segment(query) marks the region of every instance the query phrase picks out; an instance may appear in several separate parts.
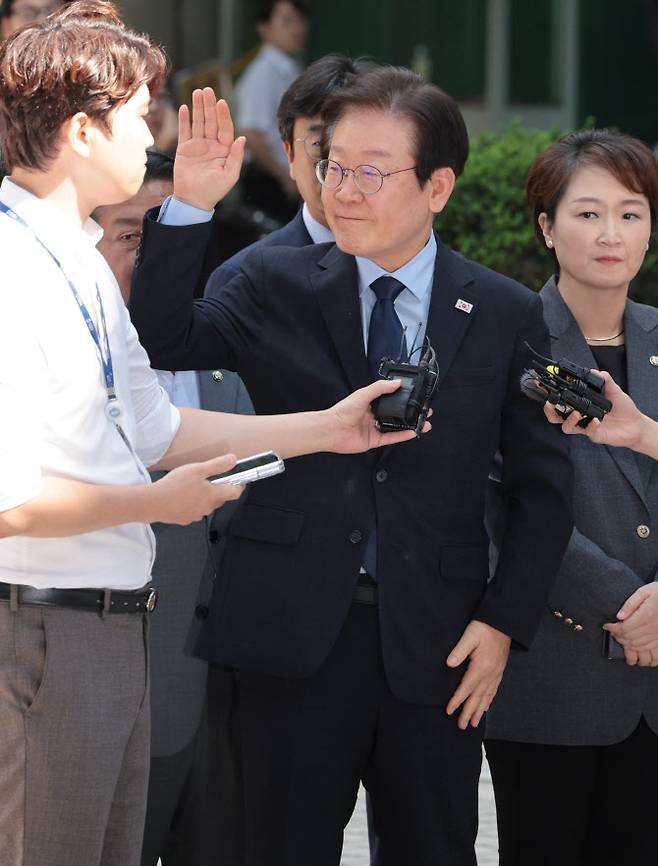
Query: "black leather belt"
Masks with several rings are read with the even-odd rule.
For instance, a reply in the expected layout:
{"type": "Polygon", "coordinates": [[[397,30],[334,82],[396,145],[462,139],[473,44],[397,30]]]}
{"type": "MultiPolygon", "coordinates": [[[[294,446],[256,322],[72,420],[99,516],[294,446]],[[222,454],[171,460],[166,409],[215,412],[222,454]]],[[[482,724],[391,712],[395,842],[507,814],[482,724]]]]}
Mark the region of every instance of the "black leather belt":
{"type": "MultiPolygon", "coordinates": [[[[155,588],[137,592],[87,589],[39,589],[24,585],[15,585],[17,604],[45,605],[88,610],[97,612],[118,613],[122,614],[152,612],[156,607],[158,594],[155,588]]],[[[0,583],[0,600],[10,600],[12,584],[0,583]]]]}
{"type": "Polygon", "coordinates": [[[361,574],[353,591],[353,602],[374,605],[378,605],[378,589],[377,585],[367,574],[361,574]]]}

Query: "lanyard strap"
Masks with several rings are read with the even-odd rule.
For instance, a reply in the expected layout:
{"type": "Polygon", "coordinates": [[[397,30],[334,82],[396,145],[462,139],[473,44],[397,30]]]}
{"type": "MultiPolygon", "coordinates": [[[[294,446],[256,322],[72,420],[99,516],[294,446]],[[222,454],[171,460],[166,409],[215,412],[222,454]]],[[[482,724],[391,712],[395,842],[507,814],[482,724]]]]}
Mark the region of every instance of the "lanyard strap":
{"type": "MultiPolygon", "coordinates": [[[[98,350],[103,370],[108,402],[109,403],[117,400],[112,359],[105,315],[98,284],[96,282],[96,295],[99,308],[104,340],[102,344],[95,324],[83,300],[79,294],[74,284],[67,274],[63,266],[55,255],[38,236],[25,220],[6,204],[0,201],[0,212],[5,214],[31,233],[34,238],[50,257],[56,265],[66,280],[70,288],[90,334],[98,350]]],[[[121,413],[117,404],[117,412],[112,412],[108,405],[108,416],[118,418],[121,413]]]]}

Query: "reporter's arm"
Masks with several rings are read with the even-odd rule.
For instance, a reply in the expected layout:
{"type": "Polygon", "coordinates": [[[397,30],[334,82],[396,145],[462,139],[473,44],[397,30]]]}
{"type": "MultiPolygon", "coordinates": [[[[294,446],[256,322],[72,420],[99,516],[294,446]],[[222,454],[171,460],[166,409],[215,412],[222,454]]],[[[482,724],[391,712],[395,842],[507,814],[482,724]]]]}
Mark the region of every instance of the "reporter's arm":
{"type": "MultiPolygon", "coordinates": [[[[326,451],[338,453],[356,453],[380,446],[404,442],[416,438],[412,430],[383,434],[376,428],[370,405],[375,398],[385,393],[390,393],[399,387],[399,381],[379,380],[364,388],[360,389],[327,410],[266,416],[246,416],[192,409],[180,409],[181,424],[170,448],[151,470],[168,470],[186,463],[206,460],[211,455],[228,451],[239,458],[267,450],[275,451],[285,458],[326,451]]],[[[431,426],[427,421],[423,432],[429,431],[431,426]]]]}
{"type": "Polygon", "coordinates": [[[553,407],[547,403],[544,410],[546,416],[551,423],[560,424],[564,433],[572,435],[585,435],[592,441],[598,444],[629,448],[634,451],[648,455],[654,459],[658,459],[658,423],[641,412],[630,397],[618,386],[607,372],[595,370],[596,374],[603,377],[605,381],[604,395],[612,402],[612,409],[602,420],[592,419],[586,428],[576,426],[582,417],[576,410],[565,419],[558,415],[553,407]]]}
{"type": "Polygon", "coordinates": [[[214,485],[207,481],[208,476],[231,469],[235,462],[234,455],[226,455],[203,463],[183,466],[153,484],[123,485],[98,485],[62,478],[46,477],[40,493],[16,507],[0,512],[0,538],[19,535],[44,538],[66,537],[94,531],[126,523],[142,523],[165,522],[185,525],[200,519],[213,511],[228,500],[237,498],[243,490],[242,486],[214,485]]]}

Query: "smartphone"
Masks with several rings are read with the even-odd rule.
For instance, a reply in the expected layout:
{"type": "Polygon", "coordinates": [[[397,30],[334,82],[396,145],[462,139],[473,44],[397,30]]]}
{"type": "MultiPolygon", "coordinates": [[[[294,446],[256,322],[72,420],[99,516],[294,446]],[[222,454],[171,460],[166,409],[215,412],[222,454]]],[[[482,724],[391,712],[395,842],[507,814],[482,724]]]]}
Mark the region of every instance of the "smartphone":
{"type": "Polygon", "coordinates": [[[284,471],[285,467],[284,462],[273,450],[239,460],[234,467],[226,472],[211,476],[208,480],[215,484],[227,484],[236,485],[245,484],[275,475],[284,471]]]}

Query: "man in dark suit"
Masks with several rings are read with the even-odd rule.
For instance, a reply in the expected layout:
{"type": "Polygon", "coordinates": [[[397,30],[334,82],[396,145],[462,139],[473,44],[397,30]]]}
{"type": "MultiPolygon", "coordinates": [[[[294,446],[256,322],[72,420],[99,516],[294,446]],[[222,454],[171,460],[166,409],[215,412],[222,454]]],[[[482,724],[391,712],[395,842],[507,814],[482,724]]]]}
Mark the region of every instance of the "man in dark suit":
{"type": "MultiPolygon", "coordinates": [[[[482,718],[498,688],[512,639],[521,648],[529,646],[570,533],[571,469],[564,447],[534,403],[521,396],[518,378],[530,360],[525,341],[542,353],[549,347],[539,299],[525,288],[450,251],[431,230],[434,218],[446,205],[468,153],[467,133],[458,107],[447,94],[405,69],[383,68],[369,72],[329,99],[322,114],[331,158],[319,165],[323,205],[337,244],[256,251],[237,276],[197,303],[166,277],[140,285],[139,263],[131,313],[154,364],[180,368],[221,364],[240,372],[258,412],[313,409],[374,378],[381,356],[410,352],[417,331],[435,346],[440,372],[431,433],[410,445],[352,459],[323,453],[289,462],[284,476],[254,484],[233,524],[211,610],[197,647],[202,655],[231,669],[236,692],[236,751],[240,756],[248,862],[261,866],[337,866],[360,779],[371,795],[382,866],[474,865],[482,718]],[[483,523],[486,480],[497,448],[506,462],[505,490],[510,516],[496,572],[488,584],[488,541],[483,523]],[[546,525],[541,558],[537,558],[537,531],[546,525]]],[[[242,147],[225,129],[211,149],[220,165],[242,147]]],[[[193,171],[181,193],[191,199],[193,171]]]]}

